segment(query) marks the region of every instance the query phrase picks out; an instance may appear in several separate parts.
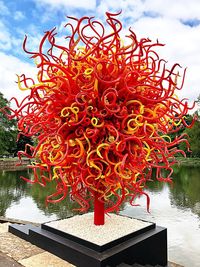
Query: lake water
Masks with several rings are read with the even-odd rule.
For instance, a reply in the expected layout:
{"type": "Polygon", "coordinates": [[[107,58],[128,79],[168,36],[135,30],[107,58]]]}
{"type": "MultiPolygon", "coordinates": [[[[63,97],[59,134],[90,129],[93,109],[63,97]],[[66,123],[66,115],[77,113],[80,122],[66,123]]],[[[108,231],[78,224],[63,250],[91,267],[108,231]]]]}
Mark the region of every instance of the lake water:
{"type": "MultiPolygon", "coordinates": [[[[156,182],[150,183],[147,191],[151,199],[151,208],[150,213],[146,213],[146,207],[145,198],[141,197],[136,202],[141,205],[133,208],[128,203],[124,204],[121,214],[153,222],[168,229],[168,244],[169,260],[183,265],[186,267],[200,267],[200,167],[194,167],[178,166],[174,168],[174,182],[172,186],[162,183],[156,182]]],[[[65,203],[54,204],[45,207],[45,196],[52,192],[52,187],[51,185],[44,189],[37,185],[32,186],[19,178],[21,175],[27,177],[33,175],[26,170],[22,171],[0,171],[0,216],[36,222],[45,222],[61,218],[65,218],[72,215],[72,209],[77,207],[76,203],[69,200],[65,203]]]]}

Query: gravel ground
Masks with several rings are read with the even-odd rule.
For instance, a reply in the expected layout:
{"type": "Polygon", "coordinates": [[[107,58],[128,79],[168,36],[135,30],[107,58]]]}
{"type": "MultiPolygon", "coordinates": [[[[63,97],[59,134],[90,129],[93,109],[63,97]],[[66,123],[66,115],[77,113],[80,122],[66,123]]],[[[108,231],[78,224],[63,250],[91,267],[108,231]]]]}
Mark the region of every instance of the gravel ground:
{"type": "Polygon", "coordinates": [[[67,219],[54,221],[46,224],[47,225],[72,235],[91,242],[98,245],[103,245],[124,236],[141,229],[152,224],[153,223],[145,222],[140,220],[134,219],[128,217],[112,214],[107,215],[105,219],[105,224],[98,226],[94,225],[93,221],[94,213],[88,213],[83,215],[78,215],[67,219]]]}

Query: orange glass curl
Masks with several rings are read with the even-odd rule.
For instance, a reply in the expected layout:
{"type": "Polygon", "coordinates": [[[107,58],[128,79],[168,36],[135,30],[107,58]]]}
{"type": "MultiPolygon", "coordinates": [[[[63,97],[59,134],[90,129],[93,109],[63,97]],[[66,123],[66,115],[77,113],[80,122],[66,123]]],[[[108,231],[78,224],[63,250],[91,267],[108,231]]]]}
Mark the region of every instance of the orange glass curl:
{"type": "Polygon", "coordinates": [[[19,153],[19,157],[26,156],[35,159],[30,167],[34,172],[34,180],[29,182],[44,186],[53,180],[57,183],[54,194],[47,197],[45,201],[54,203],[64,200],[68,194],[79,203],[81,211],[87,211],[90,206],[90,201],[97,192],[99,201],[106,203],[106,212],[118,210],[123,201],[128,199],[133,206],[136,196],[145,195],[147,198],[147,209],[149,209],[150,198],[144,190],[147,181],[152,180],[152,170],[156,168],[156,178],[160,181],[171,182],[172,166],[176,161],[175,156],[177,152],[185,154],[176,147],[183,141],[189,146],[187,139],[183,134],[172,139],[170,134],[179,130],[182,124],[186,125],[185,116],[190,108],[185,100],[180,100],[175,93],[182,88],[185,74],[180,78],[180,65],[175,63],[171,70],[167,68],[165,60],[159,58],[155,48],[164,46],[158,42],[154,43],[145,38],[138,40],[135,33],[130,28],[128,34],[123,40],[121,36],[122,24],[117,17],[119,14],[106,13],[106,31],[103,24],[93,18],[84,17],[80,19],[69,17],[72,22],[66,24],[67,35],[64,46],[57,43],[55,29],[46,32],[39,45],[38,51],[31,52],[26,49],[27,36],[24,41],[24,49],[35,61],[38,72],[37,79],[28,78],[23,74],[18,77],[19,88],[23,90],[29,89],[29,95],[19,104],[16,99],[17,109],[12,111],[11,117],[17,117],[20,133],[34,138],[36,145],[31,147],[31,156],[25,151],[19,153]],[[162,169],[166,170],[164,176],[162,169]]]}

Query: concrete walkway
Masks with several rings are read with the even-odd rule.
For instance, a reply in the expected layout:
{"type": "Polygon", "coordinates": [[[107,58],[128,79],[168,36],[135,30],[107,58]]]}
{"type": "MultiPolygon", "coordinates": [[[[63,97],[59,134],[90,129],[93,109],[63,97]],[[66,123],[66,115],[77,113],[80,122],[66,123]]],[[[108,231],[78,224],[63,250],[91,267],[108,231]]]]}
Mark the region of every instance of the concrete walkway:
{"type": "MultiPolygon", "coordinates": [[[[8,227],[9,223],[1,223],[0,226],[0,267],[23,267],[21,266],[28,267],[75,267],[75,266],[67,262],[48,252],[43,250],[20,238],[8,232],[8,227]]],[[[172,267],[183,267],[181,266],[170,262],[169,266],[172,267]]],[[[87,267],[92,267],[91,265],[87,267]]]]}
{"type": "Polygon", "coordinates": [[[14,235],[8,232],[8,227],[9,223],[0,224],[0,267],[18,267],[22,266],[29,267],[73,267],[73,265],[59,258],[52,254],[41,249],[22,239],[21,239],[14,235]]]}

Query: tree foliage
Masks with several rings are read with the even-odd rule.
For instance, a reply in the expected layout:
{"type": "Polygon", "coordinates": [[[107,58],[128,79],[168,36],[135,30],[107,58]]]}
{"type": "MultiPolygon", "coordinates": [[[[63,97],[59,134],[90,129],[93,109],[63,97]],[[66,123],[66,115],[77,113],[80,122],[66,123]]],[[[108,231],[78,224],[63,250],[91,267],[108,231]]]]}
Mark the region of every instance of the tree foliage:
{"type": "MultiPolygon", "coordinates": [[[[25,149],[25,145],[28,144],[32,145],[33,143],[32,139],[29,137],[25,136],[21,134],[18,136],[19,132],[17,129],[17,121],[14,119],[8,119],[8,118],[7,114],[6,116],[4,110],[5,107],[9,107],[9,102],[4,96],[0,91],[0,155],[8,155],[12,154],[12,155],[16,156],[18,151],[24,151],[25,149]]],[[[6,109],[6,113],[8,114],[10,113],[9,109],[6,109]]],[[[28,154],[31,151],[27,150],[28,154]]]]}
{"type": "Polygon", "coordinates": [[[190,129],[185,129],[184,132],[185,133],[188,135],[188,139],[190,144],[190,149],[192,152],[193,153],[188,153],[187,149],[186,151],[186,146],[183,142],[179,147],[185,151],[187,156],[194,157],[200,157],[200,120],[198,119],[195,123],[193,127],[190,129]]]}
{"type": "MultiPolygon", "coordinates": [[[[198,108],[196,112],[194,114],[196,117],[196,121],[192,128],[187,128],[183,129],[183,133],[185,133],[188,135],[188,139],[190,144],[190,150],[193,152],[191,153],[188,152],[185,144],[184,143],[180,144],[180,148],[184,150],[187,156],[194,157],[200,157],[200,108],[198,108]]],[[[188,115],[187,120],[188,125],[191,122],[192,118],[192,116],[190,115],[188,115]]],[[[200,106],[200,94],[197,98],[197,100],[195,101],[198,106],[200,106]]]]}
{"type": "Polygon", "coordinates": [[[16,149],[17,128],[16,124],[16,120],[12,119],[13,120],[9,120],[2,110],[5,106],[9,106],[9,101],[5,98],[1,92],[0,93],[0,154],[13,154],[16,149]]]}

